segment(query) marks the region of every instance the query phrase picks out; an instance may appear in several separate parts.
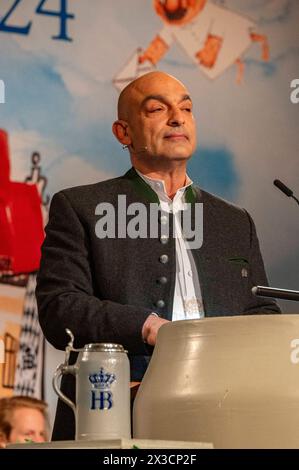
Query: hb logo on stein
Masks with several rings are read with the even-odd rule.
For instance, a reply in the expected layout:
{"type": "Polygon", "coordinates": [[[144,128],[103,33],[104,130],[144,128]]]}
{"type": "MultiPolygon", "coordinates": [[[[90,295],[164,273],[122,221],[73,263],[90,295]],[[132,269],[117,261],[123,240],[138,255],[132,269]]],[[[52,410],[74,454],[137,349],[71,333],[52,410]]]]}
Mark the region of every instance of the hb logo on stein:
{"type": "Polygon", "coordinates": [[[101,367],[98,373],[90,374],[89,379],[92,387],[91,394],[91,405],[90,409],[93,410],[98,409],[102,410],[106,409],[108,410],[112,408],[113,404],[112,397],[113,395],[110,389],[111,385],[116,379],[116,375],[105,371],[103,367],[101,367]]]}

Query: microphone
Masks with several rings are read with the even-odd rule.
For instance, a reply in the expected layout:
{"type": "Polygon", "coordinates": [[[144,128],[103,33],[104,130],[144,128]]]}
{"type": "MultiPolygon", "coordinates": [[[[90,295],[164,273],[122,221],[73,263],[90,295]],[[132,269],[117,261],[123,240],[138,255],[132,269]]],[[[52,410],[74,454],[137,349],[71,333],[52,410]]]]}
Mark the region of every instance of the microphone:
{"type": "Polygon", "coordinates": [[[289,189],[286,185],[279,180],[277,179],[275,179],[273,183],[276,187],[280,189],[283,193],[289,197],[292,197],[293,195],[293,191],[289,189]]]}
{"type": "Polygon", "coordinates": [[[299,291],[283,289],[279,288],[274,288],[266,286],[254,286],[252,289],[252,293],[256,296],[268,297],[273,298],[278,298],[282,299],[287,300],[299,301],[299,291]]]}
{"type": "Polygon", "coordinates": [[[148,147],[146,146],[142,147],[136,151],[133,146],[132,144],[128,145],[123,145],[122,148],[123,150],[127,150],[127,149],[132,151],[133,152],[137,155],[140,153],[142,153],[148,150],[148,147]]]}
{"type": "Polygon", "coordinates": [[[275,179],[273,183],[276,187],[282,191],[285,195],[294,199],[298,204],[299,206],[299,200],[293,195],[293,191],[289,188],[283,183],[280,180],[276,179],[275,179]]]}
{"type": "Polygon", "coordinates": [[[136,150],[132,144],[129,146],[128,146],[131,150],[134,153],[138,156],[141,153],[147,152],[148,148],[147,146],[141,147],[140,148],[136,150]]]}
{"type": "MultiPolygon", "coordinates": [[[[253,295],[258,296],[264,297],[277,298],[287,300],[299,301],[299,291],[284,289],[265,286],[255,286],[251,289],[253,295]]],[[[292,198],[299,204],[299,200],[293,195],[293,191],[278,179],[273,180],[273,184],[287,196],[292,198]]]]}

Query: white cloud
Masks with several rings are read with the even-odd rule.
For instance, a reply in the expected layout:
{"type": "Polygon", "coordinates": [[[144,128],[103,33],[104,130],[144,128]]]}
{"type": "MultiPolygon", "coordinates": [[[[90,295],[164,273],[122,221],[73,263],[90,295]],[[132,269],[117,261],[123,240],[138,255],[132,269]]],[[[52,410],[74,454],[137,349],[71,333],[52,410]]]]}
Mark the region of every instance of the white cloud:
{"type": "Polygon", "coordinates": [[[109,179],[117,176],[108,172],[102,171],[95,167],[78,156],[74,155],[72,156],[68,156],[55,164],[55,166],[48,171],[48,176],[51,186],[55,186],[55,191],[65,188],[79,185],[90,184],[109,179]]]}
{"type": "Polygon", "coordinates": [[[23,181],[30,174],[31,168],[31,154],[36,151],[40,153],[41,157],[40,165],[42,170],[42,174],[47,177],[50,189],[56,191],[66,187],[92,183],[114,177],[112,173],[103,171],[89,163],[85,161],[78,155],[70,155],[66,154],[65,150],[50,140],[33,130],[27,131],[22,130],[11,133],[9,137],[11,160],[11,180],[18,181],[23,181]]]}
{"type": "Polygon", "coordinates": [[[38,152],[41,156],[41,160],[40,164],[43,169],[60,154],[62,153],[62,149],[54,142],[43,136],[34,130],[18,130],[20,131],[15,131],[9,134],[11,169],[11,179],[17,181],[23,181],[30,174],[31,166],[31,157],[33,152],[38,152]]]}
{"type": "Polygon", "coordinates": [[[74,66],[70,65],[56,65],[56,70],[62,78],[66,87],[71,94],[77,99],[88,97],[96,91],[98,87],[98,83],[93,79],[89,76],[85,74],[74,66]]]}

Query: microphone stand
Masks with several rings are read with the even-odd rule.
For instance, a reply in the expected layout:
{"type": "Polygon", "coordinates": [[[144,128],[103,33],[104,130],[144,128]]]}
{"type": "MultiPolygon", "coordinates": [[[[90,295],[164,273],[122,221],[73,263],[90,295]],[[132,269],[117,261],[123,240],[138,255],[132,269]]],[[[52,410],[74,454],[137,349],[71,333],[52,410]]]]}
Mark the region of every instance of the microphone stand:
{"type": "Polygon", "coordinates": [[[289,196],[296,201],[299,206],[299,200],[297,199],[298,198],[293,195],[289,196]]]}
{"type": "Polygon", "coordinates": [[[273,183],[279,190],[283,192],[286,196],[291,198],[296,201],[299,206],[299,201],[297,197],[294,196],[293,191],[282,182],[280,180],[276,179],[275,179],[273,183]]]}
{"type": "MultiPolygon", "coordinates": [[[[299,301],[299,291],[283,289],[264,286],[256,286],[252,288],[252,293],[257,296],[276,298],[286,300],[299,301]]],[[[279,180],[275,179],[273,182],[274,185],[288,197],[294,199],[299,206],[299,201],[297,197],[295,197],[292,190],[279,180]]]]}
{"type": "Polygon", "coordinates": [[[299,291],[291,290],[261,286],[254,286],[252,289],[252,293],[257,296],[266,297],[277,298],[285,300],[299,301],[299,291]]]}

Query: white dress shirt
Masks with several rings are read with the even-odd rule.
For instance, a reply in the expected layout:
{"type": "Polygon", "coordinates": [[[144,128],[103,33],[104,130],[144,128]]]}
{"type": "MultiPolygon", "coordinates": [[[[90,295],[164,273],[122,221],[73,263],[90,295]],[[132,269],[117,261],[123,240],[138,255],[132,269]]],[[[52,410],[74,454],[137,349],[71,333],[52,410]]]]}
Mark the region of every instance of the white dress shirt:
{"type": "Polygon", "coordinates": [[[176,236],[175,240],[176,256],[176,277],[173,303],[172,320],[174,321],[178,320],[195,319],[204,317],[204,311],[199,280],[195,264],[191,250],[186,248],[186,243],[182,235],[179,212],[184,210],[185,196],[184,196],[186,188],[192,185],[191,179],[187,176],[185,186],[177,190],[173,200],[169,198],[166,191],[165,184],[163,180],[154,179],[144,175],[135,169],[141,178],[154,190],[158,197],[160,202],[161,210],[169,213],[173,212],[173,218],[175,226],[175,230],[176,236]]]}

